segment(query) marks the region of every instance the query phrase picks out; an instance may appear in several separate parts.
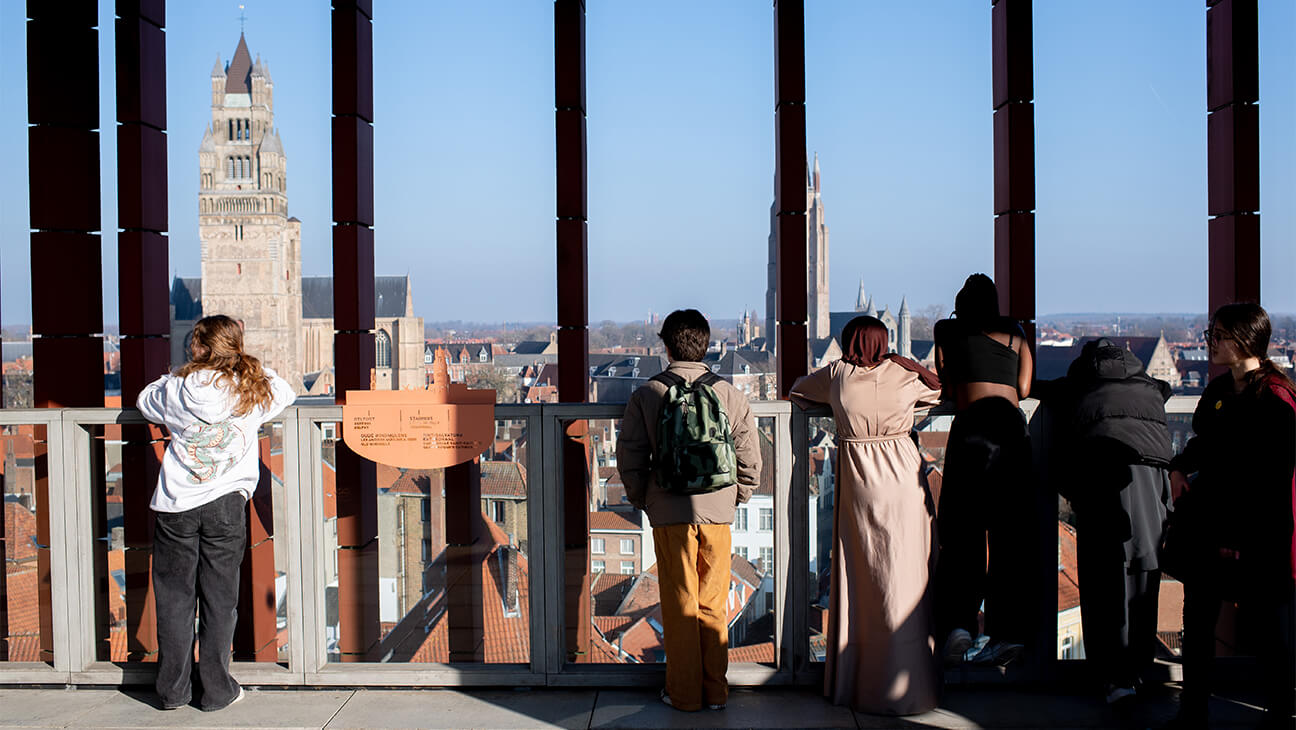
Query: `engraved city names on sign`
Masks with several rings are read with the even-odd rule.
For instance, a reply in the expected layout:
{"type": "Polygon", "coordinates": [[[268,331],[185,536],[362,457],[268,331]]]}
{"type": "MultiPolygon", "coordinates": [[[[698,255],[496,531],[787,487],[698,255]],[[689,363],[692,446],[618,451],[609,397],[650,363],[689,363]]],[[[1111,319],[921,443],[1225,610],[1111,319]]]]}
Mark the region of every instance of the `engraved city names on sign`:
{"type": "Polygon", "coordinates": [[[434,468],[451,466],[473,459],[489,448],[493,440],[495,391],[468,389],[465,385],[449,383],[446,351],[439,350],[436,356],[433,384],[424,390],[375,391],[348,391],[343,411],[343,441],[356,453],[375,462],[406,468],[434,468]]]}

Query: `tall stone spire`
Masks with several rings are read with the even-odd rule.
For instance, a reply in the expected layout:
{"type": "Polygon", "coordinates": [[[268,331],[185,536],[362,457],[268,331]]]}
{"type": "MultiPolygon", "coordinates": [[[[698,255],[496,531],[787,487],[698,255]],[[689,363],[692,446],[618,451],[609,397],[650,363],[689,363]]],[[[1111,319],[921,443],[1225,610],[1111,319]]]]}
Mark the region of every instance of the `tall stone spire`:
{"type": "Polygon", "coordinates": [[[863,279],[861,276],[855,309],[856,312],[863,312],[866,310],[868,303],[863,279]]]}
{"type": "Polygon", "coordinates": [[[820,170],[817,152],[815,152],[814,155],[813,174],[812,183],[814,192],[817,193],[820,191],[820,170]]]}

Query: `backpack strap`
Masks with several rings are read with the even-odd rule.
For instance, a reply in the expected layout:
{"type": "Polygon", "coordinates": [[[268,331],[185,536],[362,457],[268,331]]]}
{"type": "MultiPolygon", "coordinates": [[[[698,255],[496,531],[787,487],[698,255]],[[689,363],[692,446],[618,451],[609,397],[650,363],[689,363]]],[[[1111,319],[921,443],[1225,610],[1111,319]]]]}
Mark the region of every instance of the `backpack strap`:
{"type": "Polygon", "coordinates": [[[714,372],[708,371],[694,381],[697,384],[711,386],[724,379],[714,372]]]}
{"type": "Polygon", "coordinates": [[[673,386],[678,387],[686,384],[686,381],[677,374],[664,370],[651,378],[650,381],[655,381],[664,384],[669,388],[673,386]]]}

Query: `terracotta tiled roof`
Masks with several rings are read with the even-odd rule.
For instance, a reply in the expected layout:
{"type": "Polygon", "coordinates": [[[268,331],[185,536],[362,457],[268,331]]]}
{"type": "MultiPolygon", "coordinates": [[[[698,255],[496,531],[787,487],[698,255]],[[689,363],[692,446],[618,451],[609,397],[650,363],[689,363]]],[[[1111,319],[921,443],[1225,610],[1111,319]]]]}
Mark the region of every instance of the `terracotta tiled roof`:
{"type": "Polygon", "coordinates": [[[422,495],[439,494],[444,484],[444,471],[436,469],[410,469],[403,472],[388,489],[388,493],[412,495],[422,495]]]}
{"type": "Polygon", "coordinates": [[[771,663],[775,661],[774,643],[771,641],[746,646],[732,648],[728,649],[728,658],[730,663],[748,662],[771,663]]]}
{"type": "Polygon", "coordinates": [[[590,661],[593,663],[625,663],[626,659],[621,654],[617,648],[606,640],[596,634],[591,636],[590,649],[590,661]]]}
{"type": "Polygon", "coordinates": [[[597,617],[614,615],[634,582],[636,576],[605,572],[595,576],[591,589],[594,607],[593,614],[597,617]]]}
{"type": "Polygon", "coordinates": [[[762,573],[746,558],[736,553],[731,556],[731,571],[733,575],[742,580],[754,589],[759,588],[762,578],[762,573]]]}
{"type": "Polygon", "coordinates": [[[1183,613],[1184,587],[1182,583],[1176,580],[1168,579],[1163,579],[1159,587],[1157,632],[1178,632],[1183,631],[1183,613]]]}
{"type": "Polygon", "coordinates": [[[323,467],[322,472],[323,480],[323,497],[324,519],[329,520],[337,517],[337,502],[336,471],[335,466],[323,460],[323,467]]]}
{"type": "Polygon", "coordinates": [[[527,494],[527,481],[525,467],[519,463],[506,461],[482,461],[481,466],[481,495],[486,496],[499,496],[525,498],[527,494]]]}
{"type": "Polygon", "coordinates": [[[9,573],[6,578],[6,587],[8,606],[8,628],[11,636],[26,635],[39,635],[40,628],[39,615],[38,580],[34,564],[30,569],[24,569],[9,573]]]}
{"type": "Polygon", "coordinates": [[[1075,528],[1059,520],[1058,524],[1059,558],[1060,563],[1058,574],[1058,613],[1080,606],[1076,551],[1076,533],[1075,528]]]}
{"type": "Polygon", "coordinates": [[[603,616],[595,615],[593,618],[593,623],[603,637],[614,637],[618,634],[631,623],[631,618],[623,616],[603,616]]]}
{"type": "Polygon", "coordinates": [[[649,663],[660,661],[659,653],[664,653],[664,644],[661,636],[653,624],[660,626],[660,611],[655,611],[638,619],[623,632],[617,642],[617,646],[624,652],[634,659],[640,662],[649,663]]]}
{"type": "Polygon", "coordinates": [[[632,586],[615,613],[618,615],[629,616],[637,618],[659,606],[660,602],[660,592],[656,563],[649,570],[637,576],[632,586]]]}
{"type": "Polygon", "coordinates": [[[623,513],[609,510],[590,511],[589,526],[590,531],[640,531],[640,526],[626,517],[623,513]]]}
{"type": "Polygon", "coordinates": [[[611,466],[601,466],[598,471],[600,480],[610,480],[614,477],[620,476],[617,467],[611,466]]]}
{"type": "Polygon", "coordinates": [[[4,543],[6,560],[22,562],[34,560],[37,555],[37,549],[32,539],[37,533],[35,515],[20,503],[12,501],[4,501],[5,537],[4,543]]]}
{"type": "MultiPolygon", "coordinates": [[[[526,663],[530,661],[529,628],[529,570],[526,556],[508,545],[508,536],[483,514],[482,519],[489,536],[489,545],[480,555],[482,610],[481,619],[484,661],[488,663],[526,663]]],[[[407,662],[449,662],[448,624],[446,587],[442,586],[428,595],[410,614],[416,620],[425,619],[421,634],[416,625],[411,636],[388,648],[398,655],[409,656],[412,641],[419,642],[407,662]]],[[[426,570],[437,576],[445,564],[446,556],[444,552],[426,570]]],[[[451,585],[449,591],[461,590],[451,585]]]]}
{"type": "Polygon", "coordinates": [[[376,464],[376,488],[381,489],[389,487],[397,481],[402,475],[402,469],[390,465],[382,464],[376,464]]]}

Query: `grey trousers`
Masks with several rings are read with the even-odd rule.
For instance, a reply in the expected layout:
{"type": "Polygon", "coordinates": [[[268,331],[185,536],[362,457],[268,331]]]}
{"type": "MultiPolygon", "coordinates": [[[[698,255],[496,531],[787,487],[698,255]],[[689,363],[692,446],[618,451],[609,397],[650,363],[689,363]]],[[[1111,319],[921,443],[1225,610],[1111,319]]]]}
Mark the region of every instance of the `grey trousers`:
{"type": "Polygon", "coordinates": [[[201,688],[200,709],[219,710],[233,701],[241,688],[228,672],[235,628],[240,568],[246,545],[246,499],[237,491],[194,509],[177,513],[156,512],[152,572],[157,611],[158,661],[156,691],[164,708],[185,706],[192,700],[191,680],[195,635],[195,604],[198,610],[198,682],[201,688]]]}

